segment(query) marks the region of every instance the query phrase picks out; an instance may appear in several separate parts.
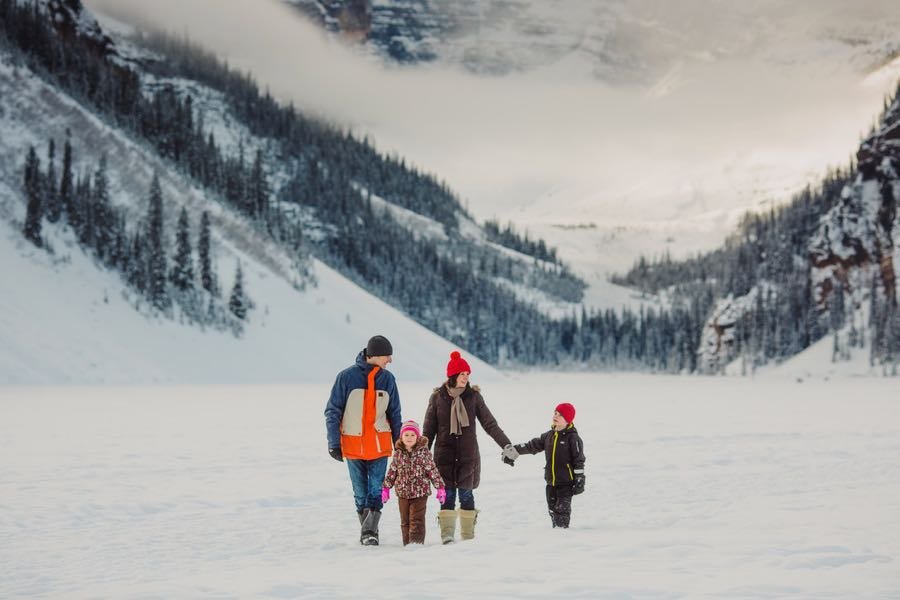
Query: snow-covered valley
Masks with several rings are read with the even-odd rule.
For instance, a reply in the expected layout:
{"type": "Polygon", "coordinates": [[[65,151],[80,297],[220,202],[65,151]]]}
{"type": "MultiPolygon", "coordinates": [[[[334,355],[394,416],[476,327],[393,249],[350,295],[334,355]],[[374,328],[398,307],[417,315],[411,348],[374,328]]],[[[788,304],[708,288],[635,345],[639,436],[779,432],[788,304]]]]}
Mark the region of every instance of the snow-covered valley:
{"type": "MultiPolygon", "coordinates": [[[[402,548],[395,499],[385,505],[380,548],[360,548],[347,469],[326,455],[323,414],[328,384],[280,386],[4,386],[0,395],[0,598],[407,598],[480,597],[544,598],[556,594],[577,598],[893,598],[900,592],[900,465],[900,405],[891,379],[762,377],[714,378],[528,373],[492,379],[472,367],[492,411],[513,442],[525,441],[545,430],[556,402],[572,401],[587,457],[587,492],[575,498],[571,530],[551,530],[543,495],[542,456],[522,456],[511,469],[499,461],[499,448],[481,431],[483,478],[475,496],[480,513],[474,541],[441,547],[436,534],[436,501],[429,501],[426,546],[402,548]]],[[[431,387],[440,383],[439,378],[399,378],[404,417],[421,420],[431,387]]]]}

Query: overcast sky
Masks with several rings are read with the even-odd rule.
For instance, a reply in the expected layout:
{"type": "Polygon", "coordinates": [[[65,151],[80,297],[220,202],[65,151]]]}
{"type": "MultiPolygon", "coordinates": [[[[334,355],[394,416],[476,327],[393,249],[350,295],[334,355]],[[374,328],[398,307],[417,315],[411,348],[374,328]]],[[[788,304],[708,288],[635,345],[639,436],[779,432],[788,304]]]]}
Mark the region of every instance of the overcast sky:
{"type": "MultiPolygon", "coordinates": [[[[703,39],[685,39],[689,53],[666,62],[664,75],[648,85],[612,87],[590,77],[581,57],[572,57],[528,72],[496,78],[473,75],[453,66],[389,67],[324,35],[290,8],[274,0],[86,0],[89,8],[125,13],[171,31],[184,33],[242,69],[249,70],[277,96],[373,137],[380,149],[395,152],[450,183],[478,217],[519,214],[524,221],[545,219],[564,205],[577,218],[635,219],[645,217],[648,206],[662,204],[665,218],[689,217],[719,208],[732,208],[795,188],[833,164],[846,162],[880,110],[884,93],[892,87],[900,69],[864,74],[857,64],[847,68],[846,43],[822,44],[820,32],[828,28],[820,22],[811,34],[808,23],[796,31],[774,31],[768,24],[785,15],[746,15],[747,9],[719,28],[709,12],[674,11],[665,3],[643,0],[639,4],[661,10],[651,25],[661,31],[690,31],[695,25],[703,39]],[[761,33],[754,39],[744,26],[752,21],[761,33]],[[708,46],[713,54],[695,51],[708,46]]],[[[852,3],[820,2],[819,17],[835,7],[852,3]]],[[[711,2],[707,3],[724,16],[732,3],[711,2]]],[[[760,0],[754,5],[779,10],[779,3],[760,0]]],[[[858,5],[868,9],[886,4],[874,1],[858,5]]],[[[847,29],[857,35],[860,24],[847,29]]],[[[806,23],[799,15],[791,23],[806,23]]]]}

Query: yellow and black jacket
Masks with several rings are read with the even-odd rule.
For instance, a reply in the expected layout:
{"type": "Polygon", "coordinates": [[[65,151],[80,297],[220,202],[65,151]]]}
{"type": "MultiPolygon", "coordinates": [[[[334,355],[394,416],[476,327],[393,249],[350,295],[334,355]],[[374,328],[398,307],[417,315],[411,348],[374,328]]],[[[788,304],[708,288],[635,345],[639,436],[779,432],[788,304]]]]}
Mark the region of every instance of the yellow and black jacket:
{"type": "Polygon", "coordinates": [[[560,431],[552,429],[535,438],[528,442],[515,445],[515,450],[521,454],[536,454],[544,450],[546,459],[545,472],[545,479],[548,485],[555,486],[571,486],[575,483],[576,475],[583,475],[585,458],[583,450],[583,443],[573,423],[569,424],[566,428],[560,431]]]}

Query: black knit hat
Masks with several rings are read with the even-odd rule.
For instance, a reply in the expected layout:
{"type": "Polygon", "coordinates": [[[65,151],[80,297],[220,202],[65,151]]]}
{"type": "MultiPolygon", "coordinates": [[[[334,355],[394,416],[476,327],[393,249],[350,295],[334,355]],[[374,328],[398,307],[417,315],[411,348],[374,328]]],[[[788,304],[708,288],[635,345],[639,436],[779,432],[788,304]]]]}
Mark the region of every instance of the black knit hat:
{"type": "Polygon", "coordinates": [[[366,357],[381,356],[389,356],[393,354],[392,346],[389,340],[383,336],[377,335],[369,339],[366,348],[366,357]]]}

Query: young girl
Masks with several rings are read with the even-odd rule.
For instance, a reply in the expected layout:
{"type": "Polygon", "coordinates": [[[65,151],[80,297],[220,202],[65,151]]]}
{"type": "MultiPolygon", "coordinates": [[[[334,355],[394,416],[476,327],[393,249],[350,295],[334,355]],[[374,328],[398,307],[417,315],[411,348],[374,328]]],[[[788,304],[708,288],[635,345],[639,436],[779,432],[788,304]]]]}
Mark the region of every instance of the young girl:
{"type": "Polygon", "coordinates": [[[395,487],[400,511],[403,546],[412,543],[423,544],[425,539],[425,516],[427,500],[431,492],[430,483],[437,489],[436,497],[439,502],[444,503],[446,496],[444,484],[428,448],[428,439],[422,435],[418,424],[413,421],[407,421],[402,424],[400,436],[396,444],[391,463],[384,480],[382,492],[382,501],[387,502],[390,497],[390,488],[395,487]]]}
{"type": "Polygon", "coordinates": [[[551,429],[528,442],[504,448],[502,455],[505,462],[515,461],[522,454],[535,454],[544,451],[546,460],[545,468],[546,498],[553,527],[568,528],[570,521],[572,496],[583,493],[585,486],[583,443],[574,425],[575,409],[572,404],[562,403],[555,407],[551,429]]]}

